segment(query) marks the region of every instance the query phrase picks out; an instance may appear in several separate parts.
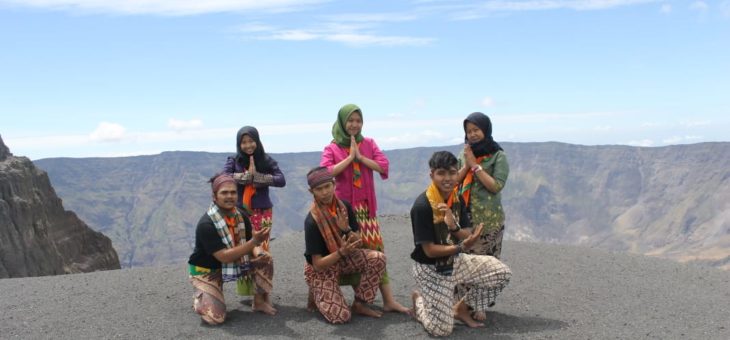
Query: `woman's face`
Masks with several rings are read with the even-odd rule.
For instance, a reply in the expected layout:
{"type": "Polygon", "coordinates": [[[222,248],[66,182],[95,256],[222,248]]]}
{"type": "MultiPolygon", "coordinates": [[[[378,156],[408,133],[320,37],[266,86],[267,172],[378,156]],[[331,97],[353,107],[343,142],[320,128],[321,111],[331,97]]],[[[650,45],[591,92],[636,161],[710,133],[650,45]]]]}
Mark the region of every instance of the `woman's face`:
{"type": "Polygon", "coordinates": [[[477,143],[485,138],[483,131],[475,124],[470,122],[466,123],[465,131],[468,142],[471,144],[477,143]]]}
{"type": "Polygon", "coordinates": [[[357,136],[361,131],[363,123],[361,114],[358,111],[351,113],[346,122],[345,127],[346,132],[351,136],[357,136]]]}
{"type": "Polygon", "coordinates": [[[253,155],[255,150],[256,150],[257,145],[254,139],[252,138],[248,135],[244,135],[241,140],[241,142],[240,147],[243,152],[248,155],[253,155]]]}

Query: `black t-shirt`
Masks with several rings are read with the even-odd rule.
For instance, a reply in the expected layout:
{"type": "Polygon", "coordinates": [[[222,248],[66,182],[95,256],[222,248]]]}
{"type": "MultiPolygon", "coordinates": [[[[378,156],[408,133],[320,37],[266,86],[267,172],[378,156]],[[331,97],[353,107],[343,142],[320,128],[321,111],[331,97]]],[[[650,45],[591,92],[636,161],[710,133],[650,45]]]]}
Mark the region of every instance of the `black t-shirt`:
{"type": "MultiPolygon", "coordinates": [[[[210,269],[221,269],[221,262],[216,259],[212,254],[226,247],[221,238],[210,216],[206,212],[200,219],[196,228],[195,247],[193,253],[190,255],[188,263],[193,265],[210,269]]],[[[250,220],[245,213],[242,213],[246,231],[246,240],[250,240],[252,233],[252,228],[250,220]]]]}
{"type": "MultiPolygon", "coordinates": [[[[304,255],[308,263],[312,264],[312,255],[317,255],[326,256],[330,253],[327,247],[324,239],[317,224],[312,216],[311,213],[308,213],[304,223],[305,239],[305,251],[304,255]]],[[[343,203],[346,207],[348,215],[348,223],[352,231],[359,231],[359,227],[356,220],[355,215],[349,202],[342,200],[343,203]]]]}
{"type": "MultiPolygon", "coordinates": [[[[436,264],[437,261],[441,261],[447,258],[431,258],[426,255],[422,247],[422,243],[429,242],[436,244],[444,244],[443,237],[439,237],[436,233],[433,221],[433,210],[429,202],[425,191],[418,196],[414,202],[410,213],[415,247],[410,257],[417,262],[424,264],[436,264]]],[[[461,203],[459,214],[459,223],[462,228],[468,228],[472,226],[468,215],[468,209],[461,203]]]]}

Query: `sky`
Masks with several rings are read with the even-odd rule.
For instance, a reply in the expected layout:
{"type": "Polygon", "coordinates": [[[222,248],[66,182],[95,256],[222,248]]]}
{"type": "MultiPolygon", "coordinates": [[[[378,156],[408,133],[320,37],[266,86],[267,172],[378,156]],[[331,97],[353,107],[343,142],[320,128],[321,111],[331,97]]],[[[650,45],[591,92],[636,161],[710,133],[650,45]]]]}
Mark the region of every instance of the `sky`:
{"type": "Polygon", "coordinates": [[[730,0],[709,1],[635,0],[500,0],[474,1],[414,0],[410,1],[240,0],[146,0],[124,1],[90,0],[0,0],[0,135],[13,154],[36,159],[55,157],[117,157],[175,151],[235,152],[235,135],[240,126],[257,126],[267,153],[319,151],[332,140],[331,127],[342,104],[355,103],[363,109],[363,134],[372,138],[385,150],[427,146],[454,145],[463,142],[463,119],[474,110],[486,113],[493,122],[493,138],[499,142],[561,142],[586,145],[620,144],[647,147],[730,140],[730,0]]]}

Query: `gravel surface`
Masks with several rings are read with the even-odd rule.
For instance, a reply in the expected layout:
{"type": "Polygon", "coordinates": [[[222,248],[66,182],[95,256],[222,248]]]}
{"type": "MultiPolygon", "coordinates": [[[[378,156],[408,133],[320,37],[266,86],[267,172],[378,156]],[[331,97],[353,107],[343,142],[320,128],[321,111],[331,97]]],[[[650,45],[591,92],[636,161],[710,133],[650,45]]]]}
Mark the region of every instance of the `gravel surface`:
{"type": "MultiPolygon", "coordinates": [[[[306,311],[307,290],[303,278],[303,233],[292,233],[272,241],[276,273],[273,300],[280,313],[274,318],[250,311],[250,300],[236,297],[233,283],[225,286],[229,314],[225,324],[216,328],[203,325],[191,308],[192,289],[187,280],[186,265],[142,268],[59,276],[0,280],[0,311],[0,338],[71,338],[78,339],[119,338],[174,339],[197,338],[299,338],[396,339],[429,337],[420,324],[404,315],[389,313],[379,320],[357,316],[347,325],[328,325],[319,314],[306,311]]],[[[670,261],[640,256],[610,253],[584,248],[505,241],[502,258],[513,270],[513,279],[488,315],[487,328],[471,329],[459,324],[451,338],[537,339],[730,339],[730,272],[675,263],[670,261]]],[[[409,257],[413,244],[408,218],[389,216],[380,218],[385,240],[392,289],[401,303],[410,306],[410,293],[415,285],[410,273],[412,262],[409,257]]],[[[350,302],[353,296],[351,288],[343,287],[350,302]]],[[[382,305],[379,297],[374,305],[382,305]]]]}

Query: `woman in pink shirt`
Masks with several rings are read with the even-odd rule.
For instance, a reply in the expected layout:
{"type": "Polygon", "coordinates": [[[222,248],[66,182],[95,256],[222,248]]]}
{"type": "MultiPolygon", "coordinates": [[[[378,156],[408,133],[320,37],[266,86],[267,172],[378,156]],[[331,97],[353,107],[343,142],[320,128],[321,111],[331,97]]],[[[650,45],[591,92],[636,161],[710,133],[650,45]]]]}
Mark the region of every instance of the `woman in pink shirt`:
{"type": "MultiPolygon", "coordinates": [[[[339,111],[337,121],[333,124],[332,133],[333,139],[331,143],[325,147],[321,157],[320,165],[328,168],[335,177],[336,185],[336,195],[339,199],[347,201],[352,205],[360,230],[363,243],[363,247],[383,252],[384,248],[379,226],[376,218],[377,212],[373,171],[377,172],[383,180],[388,179],[389,161],[377,145],[373,139],[362,136],[363,117],[360,108],[352,103],[342,107],[339,111]]],[[[383,309],[387,312],[396,312],[411,313],[410,309],[406,308],[395,300],[389,285],[389,278],[387,272],[381,277],[380,288],[384,304],[383,309]]],[[[343,277],[339,284],[355,285],[359,281],[359,277],[343,277]]]]}

